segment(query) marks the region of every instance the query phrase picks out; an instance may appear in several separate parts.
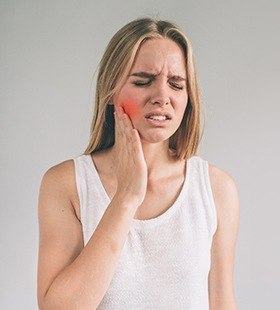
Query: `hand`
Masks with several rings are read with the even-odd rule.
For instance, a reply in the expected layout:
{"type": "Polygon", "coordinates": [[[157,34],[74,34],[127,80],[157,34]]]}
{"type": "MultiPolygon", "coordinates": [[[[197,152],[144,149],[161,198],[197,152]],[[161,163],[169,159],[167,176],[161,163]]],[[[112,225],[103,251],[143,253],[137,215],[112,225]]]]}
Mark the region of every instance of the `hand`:
{"type": "Polygon", "coordinates": [[[115,146],[116,153],[115,169],[118,182],[116,193],[133,200],[137,205],[137,207],[142,203],[146,195],[147,183],[147,165],[144,157],[141,140],[138,131],[133,126],[129,116],[124,111],[122,107],[117,107],[115,114],[115,146]]]}

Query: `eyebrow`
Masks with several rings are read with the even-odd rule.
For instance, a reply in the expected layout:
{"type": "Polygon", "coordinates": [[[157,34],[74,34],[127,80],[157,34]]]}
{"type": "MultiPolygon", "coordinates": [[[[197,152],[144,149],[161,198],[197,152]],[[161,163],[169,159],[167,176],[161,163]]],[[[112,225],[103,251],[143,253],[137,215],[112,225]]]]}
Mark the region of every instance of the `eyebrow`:
{"type": "MultiPolygon", "coordinates": [[[[129,75],[128,77],[133,76],[141,77],[144,78],[148,78],[155,79],[155,77],[159,74],[155,74],[151,73],[142,71],[140,72],[136,72],[129,75]]],[[[186,81],[186,79],[179,75],[170,75],[167,77],[177,81],[186,81]]]]}

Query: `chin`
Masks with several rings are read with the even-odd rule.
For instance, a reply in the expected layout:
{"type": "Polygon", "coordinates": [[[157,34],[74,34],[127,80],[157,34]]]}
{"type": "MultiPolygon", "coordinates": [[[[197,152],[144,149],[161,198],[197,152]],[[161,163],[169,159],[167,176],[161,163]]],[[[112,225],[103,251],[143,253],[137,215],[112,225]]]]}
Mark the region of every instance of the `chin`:
{"type": "Polygon", "coordinates": [[[167,135],[166,132],[161,132],[145,133],[144,135],[139,132],[140,137],[141,141],[149,143],[157,143],[162,142],[168,140],[171,136],[172,135],[167,135]]]}

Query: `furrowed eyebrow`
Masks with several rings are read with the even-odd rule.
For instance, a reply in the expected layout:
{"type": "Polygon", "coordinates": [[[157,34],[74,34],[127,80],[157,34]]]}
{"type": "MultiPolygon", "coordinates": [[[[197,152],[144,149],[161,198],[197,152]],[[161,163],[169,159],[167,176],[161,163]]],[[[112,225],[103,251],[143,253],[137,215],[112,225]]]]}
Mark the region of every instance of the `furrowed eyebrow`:
{"type": "Polygon", "coordinates": [[[154,79],[157,75],[158,74],[154,74],[146,72],[140,71],[142,72],[138,72],[130,74],[129,77],[132,76],[134,76],[146,78],[152,78],[154,79]]]}
{"type": "MultiPolygon", "coordinates": [[[[128,77],[133,76],[145,78],[148,78],[155,79],[155,77],[159,74],[156,74],[150,73],[142,71],[140,72],[136,72],[129,75],[128,77]]],[[[179,75],[169,75],[168,78],[173,80],[180,81],[185,81],[187,80],[179,75]]]]}
{"type": "Polygon", "coordinates": [[[174,75],[176,76],[169,76],[167,77],[177,81],[186,81],[186,79],[178,75],[174,75]]]}

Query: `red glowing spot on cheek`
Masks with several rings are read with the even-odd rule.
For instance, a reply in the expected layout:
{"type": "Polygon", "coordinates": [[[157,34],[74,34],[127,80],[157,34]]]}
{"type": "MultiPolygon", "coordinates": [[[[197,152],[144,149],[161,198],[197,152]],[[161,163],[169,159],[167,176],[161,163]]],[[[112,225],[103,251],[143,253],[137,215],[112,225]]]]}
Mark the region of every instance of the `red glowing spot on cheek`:
{"type": "Polygon", "coordinates": [[[120,104],[124,109],[126,114],[128,114],[130,118],[137,118],[139,116],[140,112],[140,110],[138,106],[130,100],[125,100],[120,104]]]}

